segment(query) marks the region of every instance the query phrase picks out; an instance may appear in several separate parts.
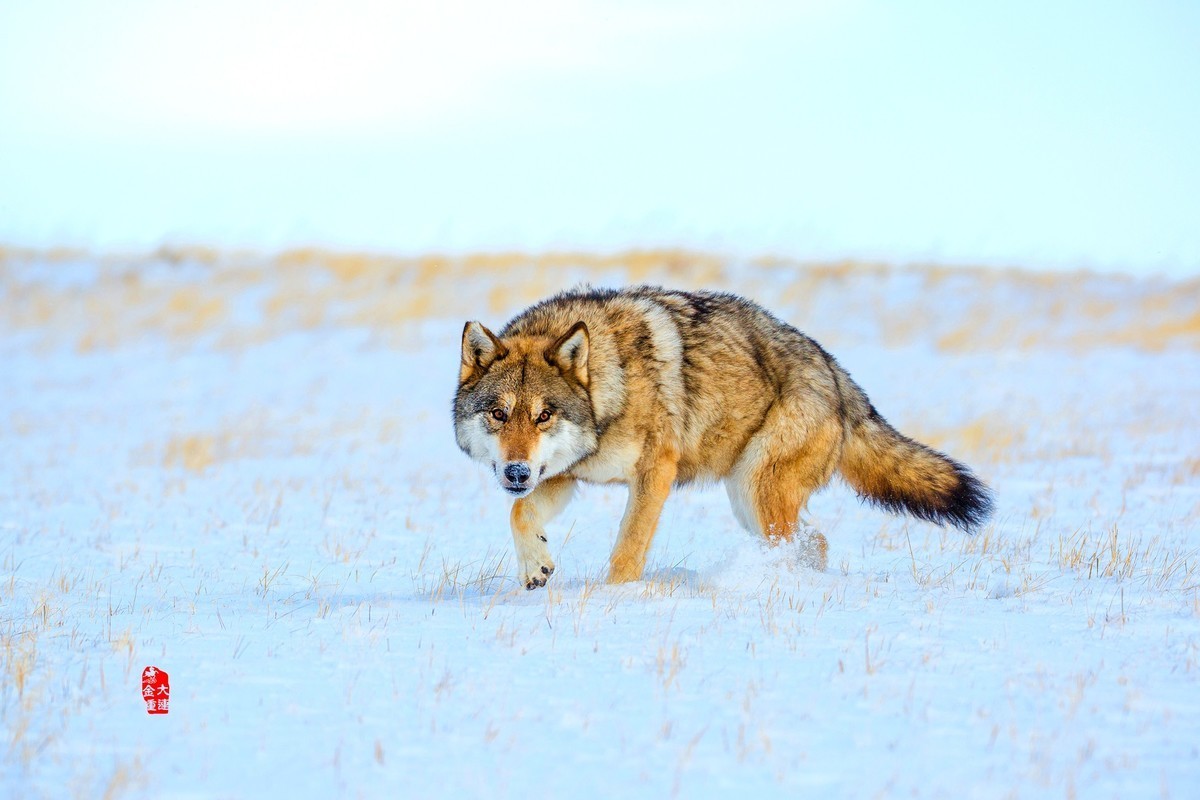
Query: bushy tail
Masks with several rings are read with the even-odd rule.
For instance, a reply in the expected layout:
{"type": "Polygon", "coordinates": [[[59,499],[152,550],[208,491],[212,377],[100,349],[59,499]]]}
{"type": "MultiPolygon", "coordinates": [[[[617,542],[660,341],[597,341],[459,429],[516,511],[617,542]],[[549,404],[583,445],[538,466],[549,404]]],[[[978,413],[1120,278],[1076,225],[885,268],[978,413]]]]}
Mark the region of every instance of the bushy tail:
{"type": "Polygon", "coordinates": [[[863,498],[889,511],[906,513],[939,524],[947,523],[970,533],[990,516],[993,506],[990,490],[965,466],[931,448],[902,435],[870,406],[869,412],[852,425],[841,458],[840,471],[852,488],[863,498]]]}

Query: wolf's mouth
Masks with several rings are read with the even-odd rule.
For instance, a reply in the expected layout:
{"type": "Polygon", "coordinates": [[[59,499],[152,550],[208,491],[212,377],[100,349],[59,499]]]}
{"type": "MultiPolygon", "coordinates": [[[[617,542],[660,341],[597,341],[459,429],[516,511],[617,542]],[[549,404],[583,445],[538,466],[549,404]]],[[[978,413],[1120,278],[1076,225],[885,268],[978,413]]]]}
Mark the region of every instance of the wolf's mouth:
{"type": "Polygon", "coordinates": [[[528,487],[512,487],[506,486],[502,487],[506,492],[515,497],[520,497],[527,494],[532,490],[528,487]]]}

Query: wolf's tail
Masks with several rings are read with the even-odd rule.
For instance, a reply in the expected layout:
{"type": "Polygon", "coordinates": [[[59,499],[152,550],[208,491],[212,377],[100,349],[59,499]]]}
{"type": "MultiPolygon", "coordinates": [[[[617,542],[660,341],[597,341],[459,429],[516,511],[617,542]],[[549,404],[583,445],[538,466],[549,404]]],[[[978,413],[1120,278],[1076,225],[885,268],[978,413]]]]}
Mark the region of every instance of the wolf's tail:
{"type": "Polygon", "coordinates": [[[973,531],[990,516],[994,506],[990,490],[965,466],[927,446],[906,437],[893,428],[868,402],[864,402],[863,414],[855,421],[847,421],[847,432],[840,464],[840,471],[849,484],[863,498],[889,511],[902,512],[939,524],[948,523],[966,532],[973,531]]]}

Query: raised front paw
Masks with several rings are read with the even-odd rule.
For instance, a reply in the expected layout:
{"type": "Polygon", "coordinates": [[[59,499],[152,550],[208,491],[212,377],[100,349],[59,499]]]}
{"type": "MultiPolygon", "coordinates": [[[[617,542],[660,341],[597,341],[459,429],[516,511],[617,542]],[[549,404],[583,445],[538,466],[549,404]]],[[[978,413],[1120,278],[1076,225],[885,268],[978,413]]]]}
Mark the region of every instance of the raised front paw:
{"type": "Polygon", "coordinates": [[[541,587],[545,587],[546,583],[554,573],[554,564],[539,564],[528,570],[522,570],[523,575],[522,580],[526,585],[526,589],[532,590],[541,587]]]}
{"type": "Polygon", "coordinates": [[[545,586],[550,576],[554,575],[554,563],[550,559],[550,554],[547,553],[544,559],[535,558],[529,559],[521,559],[521,582],[530,590],[545,586]]]}
{"type": "Polygon", "coordinates": [[[518,536],[514,537],[518,562],[518,578],[528,591],[544,586],[554,571],[555,566],[550,554],[544,534],[534,534],[526,536],[518,536]]]}
{"type": "Polygon", "coordinates": [[[554,573],[554,561],[550,557],[550,548],[546,547],[545,537],[536,536],[520,542],[517,547],[517,562],[518,570],[517,577],[526,589],[535,589],[539,587],[545,587],[546,583],[554,573]]]}

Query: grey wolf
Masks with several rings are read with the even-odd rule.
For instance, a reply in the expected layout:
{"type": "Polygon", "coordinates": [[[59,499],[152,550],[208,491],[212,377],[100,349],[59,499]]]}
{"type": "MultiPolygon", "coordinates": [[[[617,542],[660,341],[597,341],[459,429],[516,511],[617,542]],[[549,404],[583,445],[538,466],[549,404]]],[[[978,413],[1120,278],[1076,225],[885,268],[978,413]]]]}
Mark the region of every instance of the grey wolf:
{"type": "MultiPolygon", "coordinates": [[[[544,526],[567,505],[578,483],[626,483],[630,493],[606,576],[611,583],[640,580],[662,507],[672,487],[699,481],[724,481],[734,514],[742,526],[775,542],[792,539],[809,497],[838,473],[864,499],[888,510],[971,531],[984,522],[993,509],[990,491],[964,465],[896,431],[876,410],[847,372],[815,341],[751,301],[732,294],[641,286],[619,290],[579,289],[558,294],[521,312],[496,334],[474,320],[464,326],[458,387],[453,406],[456,442],[467,455],[490,468],[503,491],[514,500],[510,517],[521,583],[529,590],[544,585],[554,570],[544,526]]],[[[828,548],[824,535],[814,534],[815,568],[826,569],[828,548]]]]}

